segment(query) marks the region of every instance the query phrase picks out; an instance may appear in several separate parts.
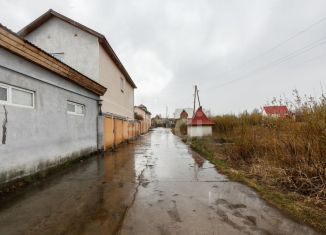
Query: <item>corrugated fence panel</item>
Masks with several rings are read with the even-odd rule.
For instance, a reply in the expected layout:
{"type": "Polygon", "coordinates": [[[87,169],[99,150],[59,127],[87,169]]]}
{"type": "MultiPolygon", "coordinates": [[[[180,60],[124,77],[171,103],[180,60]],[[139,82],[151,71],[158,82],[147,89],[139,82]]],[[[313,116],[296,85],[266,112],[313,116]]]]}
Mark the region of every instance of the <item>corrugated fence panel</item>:
{"type": "Polygon", "coordinates": [[[139,135],[145,131],[146,133],[146,124],[145,124],[141,122],[132,122],[125,120],[123,120],[113,117],[106,116],[104,120],[104,131],[103,135],[104,141],[104,150],[107,150],[131,138],[135,137],[139,135]]]}
{"type": "Polygon", "coordinates": [[[104,134],[103,132],[104,138],[104,150],[106,150],[112,147],[114,143],[113,123],[113,119],[109,117],[105,117],[104,122],[104,134]]]}
{"type": "Polygon", "coordinates": [[[140,124],[138,123],[136,123],[136,135],[139,135],[140,133],[140,124]]]}
{"type": "Polygon", "coordinates": [[[136,123],[133,123],[132,127],[132,131],[133,137],[136,137],[136,123]]]}
{"type": "Polygon", "coordinates": [[[133,124],[130,122],[128,122],[128,139],[133,137],[133,124]]]}
{"type": "Polygon", "coordinates": [[[123,121],[118,119],[113,120],[115,121],[115,145],[117,145],[123,142],[123,121]]]}
{"type": "Polygon", "coordinates": [[[130,122],[126,121],[123,121],[123,139],[124,141],[129,139],[128,134],[128,123],[130,122]]]}

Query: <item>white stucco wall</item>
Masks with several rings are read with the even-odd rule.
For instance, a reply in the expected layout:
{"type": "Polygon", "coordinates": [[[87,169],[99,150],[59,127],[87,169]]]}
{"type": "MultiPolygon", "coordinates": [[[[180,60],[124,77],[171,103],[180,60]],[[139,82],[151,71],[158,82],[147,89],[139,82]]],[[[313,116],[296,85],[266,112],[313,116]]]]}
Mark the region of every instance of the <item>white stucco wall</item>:
{"type": "Polygon", "coordinates": [[[100,98],[103,100],[102,111],[111,113],[126,117],[130,119],[134,119],[134,90],[132,86],[128,82],[109,56],[104,49],[100,45],[99,49],[100,59],[100,84],[107,87],[107,92],[100,98]],[[122,92],[120,88],[120,78],[124,78],[124,91],[122,92]]]}
{"type": "Polygon", "coordinates": [[[188,136],[192,137],[196,137],[211,136],[212,134],[212,126],[188,126],[187,128],[187,132],[188,136]]]}
{"type": "MultiPolygon", "coordinates": [[[[97,150],[97,122],[98,108],[97,101],[99,97],[87,90],[61,77],[0,48],[0,83],[26,89],[35,92],[35,108],[30,108],[20,107],[9,105],[0,105],[0,123],[2,124],[5,118],[5,106],[7,111],[6,138],[6,144],[0,143],[0,184],[26,175],[32,174],[58,164],[62,163],[68,159],[79,157],[97,150]],[[71,101],[85,105],[85,116],[72,115],[67,113],[67,101],[71,101]]],[[[0,126],[0,141],[3,137],[4,133],[0,126]]]]}
{"type": "Polygon", "coordinates": [[[134,107],[134,112],[142,116],[145,121],[146,116],[146,112],[142,109],[138,107],[134,107]]]}
{"type": "Polygon", "coordinates": [[[96,81],[99,80],[99,48],[98,38],[71,25],[55,17],[53,17],[38,28],[25,37],[26,39],[49,53],[59,53],[63,52],[62,61],[83,74],[96,81]]]}
{"type": "Polygon", "coordinates": [[[102,109],[103,113],[111,113],[131,119],[134,119],[134,89],[126,80],[118,68],[106,52],[98,42],[98,38],[71,25],[55,17],[53,17],[38,28],[25,37],[26,39],[49,53],[58,52],[64,52],[62,59],[62,61],[97,82],[106,87],[107,91],[105,95],[100,98],[103,100],[102,109]],[[120,76],[125,80],[124,92],[121,92],[120,85],[120,76]]]}
{"type": "Polygon", "coordinates": [[[142,116],[143,118],[142,122],[141,120],[141,125],[143,130],[141,131],[146,132],[147,132],[151,126],[151,115],[147,114],[144,110],[138,107],[135,107],[134,110],[134,112],[142,116]]]}

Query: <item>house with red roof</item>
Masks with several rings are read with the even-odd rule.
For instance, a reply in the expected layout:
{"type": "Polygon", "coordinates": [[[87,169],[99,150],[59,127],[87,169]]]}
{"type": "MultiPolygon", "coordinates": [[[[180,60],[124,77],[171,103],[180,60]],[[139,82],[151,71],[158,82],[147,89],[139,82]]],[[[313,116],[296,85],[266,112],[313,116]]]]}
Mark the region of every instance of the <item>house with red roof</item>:
{"type": "Polygon", "coordinates": [[[191,119],[188,119],[187,128],[187,130],[188,136],[192,137],[196,137],[211,136],[212,134],[212,127],[215,123],[209,120],[205,113],[204,112],[201,106],[197,109],[197,110],[194,115],[191,119]]]}
{"type": "Polygon", "coordinates": [[[279,105],[281,106],[264,106],[263,109],[263,115],[266,116],[280,118],[280,117],[282,118],[286,117],[289,113],[287,106],[283,105],[279,105]]]}

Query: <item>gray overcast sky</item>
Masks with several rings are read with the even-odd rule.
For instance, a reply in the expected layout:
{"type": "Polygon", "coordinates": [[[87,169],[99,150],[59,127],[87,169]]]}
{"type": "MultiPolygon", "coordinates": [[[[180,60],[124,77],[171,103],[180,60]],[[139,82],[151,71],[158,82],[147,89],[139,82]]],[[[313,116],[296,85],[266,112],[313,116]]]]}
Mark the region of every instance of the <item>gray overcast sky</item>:
{"type": "Polygon", "coordinates": [[[320,0],[164,0],[103,0],[99,1],[63,0],[46,1],[42,0],[0,0],[0,22],[15,32],[51,8],[105,35],[138,86],[135,95],[135,104],[146,104],[153,114],[161,113],[165,115],[165,106],[169,107],[170,117],[175,108],[192,107],[193,97],[193,85],[199,85],[201,102],[204,107],[210,109],[214,114],[235,113],[260,107],[273,97],[291,96],[292,90],[296,88],[302,93],[319,96],[322,85],[326,90],[326,19],[281,46],[264,53],[286,39],[326,16],[326,0],[320,0]]]}

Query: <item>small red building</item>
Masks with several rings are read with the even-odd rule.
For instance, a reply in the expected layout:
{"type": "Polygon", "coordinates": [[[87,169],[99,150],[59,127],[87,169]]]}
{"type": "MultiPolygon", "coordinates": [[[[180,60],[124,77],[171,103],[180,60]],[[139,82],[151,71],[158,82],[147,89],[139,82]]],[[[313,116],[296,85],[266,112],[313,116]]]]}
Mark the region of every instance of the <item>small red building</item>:
{"type": "Polygon", "coordinates": [[[190,137],[194,137],[211,136],[212,134],[212,127],[215,123],[209,120],[207,116],[205,114],[202,109],[202,107],[199,107],[196,112],[192,118],[188,120],[187,127],[187,132],[190,137]]]}
{"type": "Polygon", "coordinates": [[[287,116],[289,114],[289,110],[288,110],[287,106],[283,105],[279,106],[264,106],[263,110],[263,114],[267,116],[274,117],[278,117],[276,118],[282,117],[282,118],[287,116]]]}
{"type": "Polygon", "coordinates": [[[188,118],[188,114],[184,109],[180,114],[180,118],[183,119],[187,119],[188,118]]]}

